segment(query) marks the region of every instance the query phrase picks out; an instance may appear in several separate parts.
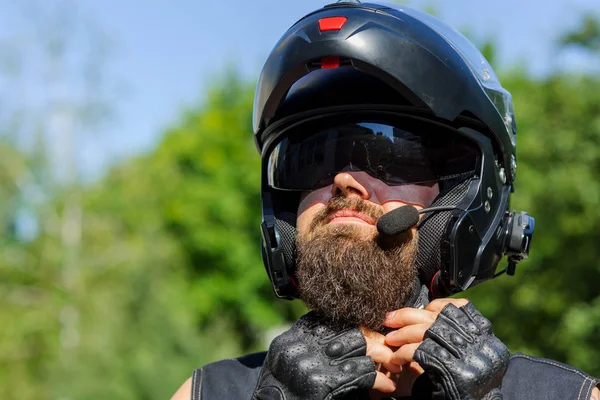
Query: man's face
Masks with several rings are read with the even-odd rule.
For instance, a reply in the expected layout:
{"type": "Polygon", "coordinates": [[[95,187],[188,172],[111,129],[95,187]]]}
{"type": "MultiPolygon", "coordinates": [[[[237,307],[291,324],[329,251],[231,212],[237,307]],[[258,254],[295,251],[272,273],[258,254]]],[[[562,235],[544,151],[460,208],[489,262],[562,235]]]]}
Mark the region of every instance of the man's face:
{"type": "Polygon", "coordinates": [[[362,325],[375,330],[380,329],[386,313],[403,306],[411,294],[416,274],[414,263],[417,237],[415,228],[393,238],[380,237],[376,228],[377,219],[391,210],[409,204],[419,209],[429,206],[439,192],[438,184],[389,186],[364,172],[351,171],[336,174],[332,185],[307,193],[303,196],[299,206],[297,223],[298,237],[298,249],[297,272],[301,297],[308,307],[339,321],[362,325]],[[408,197],[414,202],[407,202],[408,197]]]}

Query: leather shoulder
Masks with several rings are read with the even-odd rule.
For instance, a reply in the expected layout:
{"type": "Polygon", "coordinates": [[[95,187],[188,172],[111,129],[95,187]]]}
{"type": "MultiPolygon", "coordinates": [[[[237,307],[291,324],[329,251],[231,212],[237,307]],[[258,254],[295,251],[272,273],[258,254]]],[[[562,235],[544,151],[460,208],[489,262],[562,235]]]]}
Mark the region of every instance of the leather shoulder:
{"type": "Polygon", "coordinates": [[[551,400],[589,400],[593,388],[599,384],[598,380],[580,370],[565,364],[552,360],[535,357],[518,353],[511,356],[509,366],[502,383],[502,392],[505,400],[527,399],[532,400],[538,399],[551,400]]]}
{"type": "Polygon", "coordinates": [[[201,368],[194,371],[192,382],[192,400],[205,400],[224,399],[241,400],[245,399],[250,400],[257,383],[262,365],[266,356],[266,352],[260,352],[247,355],[239,358],[223,360],[208,364],[201,368]]]}

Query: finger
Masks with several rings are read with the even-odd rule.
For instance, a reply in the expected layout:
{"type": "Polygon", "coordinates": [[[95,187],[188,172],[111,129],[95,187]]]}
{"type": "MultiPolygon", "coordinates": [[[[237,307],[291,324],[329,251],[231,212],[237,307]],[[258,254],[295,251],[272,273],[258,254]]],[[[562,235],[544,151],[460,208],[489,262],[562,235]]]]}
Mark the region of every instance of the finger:
{"type": "Polygon", "coordinates": [[[400,347],[399,349],[394,352],[391,359],[392,363],[399,365],[404,365],[410,362],[414,362],[414,353],[421,343],[411,343],[400,347]]]}
{"type": "Polygon", "coordinates": [[[440,299],[436,299],[429,303],[425,310],[432,311],[438,313],[448,304],[452,304],[456,306],[456,307],[460,307],[464,306],[469,303],[469,300],[464,298],[455,299],[451,298],[442,298],[440,299]]]}
{"type": "Polygon", "coordinates": [[[415,376],[418,376],[425,372],[421,365],[416,362],[410,362],[408,368],[415,376]]]}
{"type": "Polygon", "coordinates": [[[425,333],[431,325],[431,323],[425,323],[419,324],[406,326],[394,331],[388,333],[385,337],[385,344],[388,346],[399,347],[411,343],[419,343],[423,341],[425,333]]]}
{"type": "Polygon", "coordinates": [[[376,376],[375,381],[373,388],[374,389],[384,393],[393,393],[396,389],[396,385],[394,381],[388,377],[383,373],[378,371],[376,376]]]}
{"type": "Polygon", "coordinates": [[[366,355],[371,357],[376,363],[380,363],[387,362],[392,352],[385,344],[385,336],[378,332],[373,331],[366,328],[362,327],[360,328],[364,335],[367,344],[366,351],[366,355]]]}
{"type": "Polygon", "coordinates": [[[360,328],[364,335],[367,343],[367,348],[366,355],[372,358],[374,362],[383,366],[387,370],[393,373],[397,373],[401,371],[401,367],[392,363],[391,362],[391,357],[393,353],[392,349],[385,345],[385,336],[378,332],[373,331],[366,328],[362,327],[360,328]]]}
{"type": "Polygon", "coordinates": [[[376,364],[385,364],[389,363],[391,358],[393,354],[393,350],[386,346],[381,344],[373,346],[368,350],[366,355],[372,358],[376,364]]]}
{"type": "Polygon", "coordinates": [[[369,351],[370,347],[378,345],[383,345],[385,342],[385,336],[382,334],[364,327],[360,327],[360,329],[364,336],[367,344],[367,354],[369,351]]]}
{"type": "Polygon", "coordinates": [[[393,350],[388,347],[384,345],[378,345],[372,347],[370,352],[367,353],[367,356],[371,357],[376,364],[379,364],[383,367],[388,371],[394,373],[399,373],[402,369],[402,367],[391,362],[393,350]]]}
{"type": "Polygon", "coordinates": [[[436,318],[438,313],[427,310],[412,308],[403,308],[388,314],[384,322],[385,327],[398,328],[411,325],[427,323],[431,324],[436,318]]]}

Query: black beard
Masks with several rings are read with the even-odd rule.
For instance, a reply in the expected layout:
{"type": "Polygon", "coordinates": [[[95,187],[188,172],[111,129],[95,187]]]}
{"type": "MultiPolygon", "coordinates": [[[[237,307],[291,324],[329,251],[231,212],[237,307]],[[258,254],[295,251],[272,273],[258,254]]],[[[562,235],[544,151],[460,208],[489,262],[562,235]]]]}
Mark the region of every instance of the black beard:
{"type": "Polygon", "coordinates": [[[415,261],[417,236],[413,237],[410,231],[391,240],[384,240],[377,234],[367,238],[357,227],[350,225],[330,225],[326,223],[328,216],[341,209],[351,209],[360,211],[375,218],[380,217],[382,213],[379,209],[359,199],[347,199],[340,196],[331,200],[327,207],[316,215],[308,233],[299,236],[297,243],[297,274],[300,296],[307,307],[320,313],[339,323],[363,326],[378,331],[382,329],[386,313],[401,308],[410,298],[416,276],[415,261]]]}

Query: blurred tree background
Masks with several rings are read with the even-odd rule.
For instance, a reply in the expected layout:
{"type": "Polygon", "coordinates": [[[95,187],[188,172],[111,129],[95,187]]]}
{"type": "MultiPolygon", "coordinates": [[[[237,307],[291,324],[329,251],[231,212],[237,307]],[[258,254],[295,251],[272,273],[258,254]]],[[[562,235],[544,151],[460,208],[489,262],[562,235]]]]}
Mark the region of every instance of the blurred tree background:
{"type": "MultiPolygon", "coordinates": [[[[73,150],[73,130],[95,126],[111,114],[100,91],[101,62],[86,63],[76,97],[67,95],[62,67],[68,55],[69,23],[63,23],[65,30],[52,35],[42,29],[39,37],[46,40],[41,53],[48,62],[51,79],[45,81],[47,95],[41,109],[26,108],[13,97],[19,87],[0,86],[0,228],[3,232],[0,259],[0,320],[5,321],[0,331],[0,399],[167,399],[195,368],[214,360],[263,349],[269,330],[291,322],[305,311],[300,303],[275,300],[261,261],[259,227],[260,219],[259,162],[250,127],[254,83],[243,81],[233,69],[219,78],[198,107],[184,110],[153,151],[116,164],[99,180],[85,184],[78,175],[73,150]],[[67,147],[51,150],[59,134],[67,147]]],[[[514,96],[518,121],[518,176],[512,208],[530,211],[537,223],[531,258],[520,266],[515,278],[504,277],[465,293],[494,323],[496,333],[511,349],[560,360],[600,377],[600,261],[600,76],[557,73],[536,80],[519,68],[500,73],[503,84],[514,96]]],[[[564,34],[561,46],[578,46],[591,53],[599,51],[600,33],[597,20],[586,17],[580,30],[564,34]]],[[[19,52],[5,47],[0,55],[2,74],[19,83],[19,52]]],[[[487,55],[493,57],[493,45],[485,45],[487,55]]]]}

